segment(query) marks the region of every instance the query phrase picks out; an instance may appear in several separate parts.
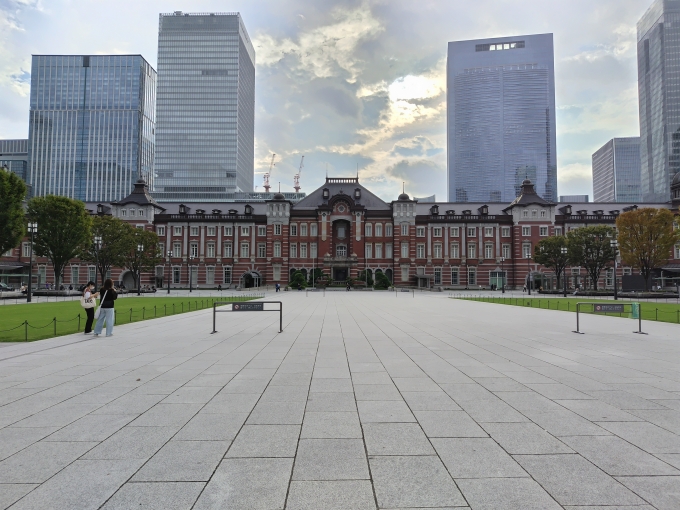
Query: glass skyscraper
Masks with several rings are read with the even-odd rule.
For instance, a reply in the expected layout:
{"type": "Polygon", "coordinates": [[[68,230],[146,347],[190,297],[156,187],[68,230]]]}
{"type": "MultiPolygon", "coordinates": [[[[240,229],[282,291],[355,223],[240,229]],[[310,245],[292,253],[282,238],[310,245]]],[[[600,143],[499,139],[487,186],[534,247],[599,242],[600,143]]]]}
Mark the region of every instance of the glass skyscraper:
{"type": "Polygon", "coordinates": [[[557,198],[554,59],[552,33],[477,40],[450,42],[448,48],[447,75],[447,105],[448,199],[452,202],[510,202],[520,194],[522,182],[528,178],[535,184],[537,193],[545,199],[555,202],[557,198]]]}
{"type": "Polygon", "coordinates": [[[592,165],[594,202],[620,202],[625,203],[638,202],[642,200],[641,186],[640,137],[630,137],[628,138],[614,138],[592,155],[592,165]]]}
{"type": "Polygon", "coordinates": [[[34,55],[32,59],[27,179],[35,196],[54,194],[86,201],[111,202],[128,196],[140,176],[153,185],[155,102],[156,72],[141,55],[102,55],[82,56],[34,55]]]}
{"type": "Polygon", "coordinates": [[[176,12],[160,15],[158,47],[158,86],[156,152],[154,197],[160,201],[222,201],[231,193],[253,191],[254,161],[255,52],[240,14],[191,14],[176,12]]]}
{"type": "Polygon", "coordinates": [[[670,184],[673,177],[680,169],[680,71],[680,0],[656,0],[637,24],[638,78],[641,145],[641,175],[642,199],[646,202],[665,202],[670,200],[670,184]]]}
{"type": "Polygon", "coordinates": [[[25,181],[27,177],[28,155],[28,139],[4,139],[0,141],[0,168],[6,168],[11,172],[16,174],[25,181]]]}

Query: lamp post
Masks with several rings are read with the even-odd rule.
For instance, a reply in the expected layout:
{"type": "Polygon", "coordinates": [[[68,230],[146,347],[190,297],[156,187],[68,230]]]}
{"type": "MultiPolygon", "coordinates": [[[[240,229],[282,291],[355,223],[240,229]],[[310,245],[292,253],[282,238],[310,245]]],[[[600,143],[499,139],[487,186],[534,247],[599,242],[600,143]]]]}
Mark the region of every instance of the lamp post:
{"type": "Polygon", "coordinates": [[[618,247],[618,241],[613,239],[610,242],[610,244],[613,249],[615,253],[614,262],[614,275],[613,273],[614,281],[614,299],[618,301],[617,282],[617,269],[618,247]]]}
{"type": "Polygon", "coordinates": [[[530,262],[532,258],[531,255],[530,250],[529,250],[526,255],[528,271],[527,285],[528,291],[528,295],[531,295],[531,286],[532,288],[531,273],[530,262]]]}
{"type": "MultiPolygon", "coordinates": [[[[564,296],[566,299],[567,295],[567,285],[566,266],[566,262],[565,265],[562,271],[563,275],[563,288],[564,296]]],[[[560,248],[561,254],[566,257],[566,256],[568,252],[568,248],[564,246],[560,248]]]]}
{"type": "Polygon", "coordinates": [[[170,292],[171,274],[171,267],[170,260],[172,253],[169,249],[167,252],[167,258],[169,270],[168,276],[167,287],[167,293],[169,296],[170,292]]]}
{"type": "Polygon", "coordinates": [[[505,257],[501,257],[502,273],[502,292],[504,295],[505,291],[505,276],[504,267],[505,257]]]}
{"type": "Polygon", "coordinates": [[[29,278],[27,292],[27,301],[29,304],[32,300],[32,271],[33,253],[33,249],[34,235],[37,231],[38,227],[36,222],[28,222],[28,230],[31,237],[29,259],[29,278]]]}
{"type": "Polygon", "coordinates": [[[93,239],[93,245],[95,249],[96,266],[95,277],[95,288],[98,288],[98,283],[99,265],[99,252],[101,248],[102,244],[102,237],[96,234],[93,239]]]}
{"type": "Polygon", "coordinates": [[[141,265],[139,259],[144,250],[144,246],[142,244],[138,244],[137,248],[138,256],[138,260],[137,281],[137,296],[141,295],[141,265]]]}
{"type": "Polygon", "coordinates": [[[195,257],[193,256],[189,256],[188,264],[189,282],[189,292],[192,292],[192,282],[193,278],[192,265],[192,261],[193,261],[195,257]]]}

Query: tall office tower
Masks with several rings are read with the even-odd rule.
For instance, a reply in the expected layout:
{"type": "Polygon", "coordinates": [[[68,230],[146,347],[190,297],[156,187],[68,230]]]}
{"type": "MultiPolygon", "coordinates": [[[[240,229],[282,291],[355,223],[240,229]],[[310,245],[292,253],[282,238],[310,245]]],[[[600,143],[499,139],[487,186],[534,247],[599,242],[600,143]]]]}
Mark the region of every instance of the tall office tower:
{"type": "Polygon", "coordinates": [[[646,202],[665,202],[670,200],[670,184],[673,177],[680,169],[680,73],[676,72],[680,64],[680,0],[656,0],[637,24],[638,42],[637,46],[640,130],[641,135],[642,199],[646,202]]]}
{"type": "Polygon", "coordinates": [[[11,172],[16,174],[25,181],[27,177],[28,153],[28,139],[2,139],[0,142],[0,168],[5,168],[11,172]]]}
{"type": "Polygon", "coordinates": [[[594,202],[638,202],[642,200],[641,187],[640,137],[630,137],[628,138],[614,138],[592,155],[592,167],[594,198],[594,202]]]}
{"type": "Polygon", "coordinates": [[[559,197],[559,203],[589,203],[589,195],[563,195],[559,197]]]}
{"type": "Polygon", "coordinates": [[[226,199],[229,193],[253,191],[254,164],[255,53],[240,14],[190,14],[176,12],[160,15],[158,50],[158,89],[156,145],[156,179],[154,197],[160,201],[218,201],[226,199]]]}
{"type": "Polygon", "coordinates": [[[450,42],[448,47],[447,86],[448,200],[453,201],[492,202],[511,201],[520,194],[522,183],[527,178],[535,183],[537,193],[547,200],[555,202],[557,198],[554,59],[552,33],[466,41],[450,42]]]}
{"type": "Polygon", "coordinates": [[[34,55],[32,60],[28,158],[28,181],[35,196],[50,194],[66,196],[85,201],[114,201],[128,196],[136,180],[140,177],[153,184],[155,101],[156,72],[141,55],[103,55],[81,56],[34,55]]]}

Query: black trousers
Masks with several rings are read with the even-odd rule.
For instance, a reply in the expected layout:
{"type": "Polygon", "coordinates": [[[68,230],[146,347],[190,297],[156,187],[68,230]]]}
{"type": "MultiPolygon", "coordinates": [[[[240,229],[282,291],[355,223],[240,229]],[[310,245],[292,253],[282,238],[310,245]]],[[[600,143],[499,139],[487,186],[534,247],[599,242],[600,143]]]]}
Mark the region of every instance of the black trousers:
{"type": "Polygon", "coordinates": [[[87,316],[87,318],[85,326],[85,333],[89,333],[92,332],[92,326],[94,319],[94,308],[88,308],[86,309],[85,309],[87,316]]]}

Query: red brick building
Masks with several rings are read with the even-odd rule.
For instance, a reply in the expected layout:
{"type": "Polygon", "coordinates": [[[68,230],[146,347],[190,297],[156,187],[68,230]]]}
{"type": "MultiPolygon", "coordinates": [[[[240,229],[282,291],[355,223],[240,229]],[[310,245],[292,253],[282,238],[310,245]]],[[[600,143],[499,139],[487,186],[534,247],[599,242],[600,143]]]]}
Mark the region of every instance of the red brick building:
{"type": "MultiPolygon", "coordinates": [[[[636,207],[667,207],[678,213],[680,191],[672,204],[552,204],[537,195],[531,182],[524,181],[521,195],[511,204],[487,203],[417,203],[404,193],[388,204],[362,186],[357,178],[327,178],[324,185],[294,205],[278,193],[273,200],[262,203],[156,203],[141,180],[128,198],[112,204],[85,204],[92,214],[110,214],[141,228],[155,231],[160,239],[164,263],[156,268],[155,274],[143,275],[142,283],[164,287],[188,287],[190,277],[195,288],[206,288],[286,284],[293,272],[299,270],[307,274],[318,268],[338,282],[357,277],[363,271],[382,272],[397,286],[439,287],[457,289],[499,286],[522,288],[531,273],[537,287],[556,288],[556,275],[531,260],[536,243],[545,237],[565,234],[572,229],[595,224],[614,225],[618,214],[636,207]]],[[[27,274],[29,245],[26,239],[21,246],[3,255],[0,267],[27,274]]],[[[78,285],[94,278],[94,266],[75,259],[64,273],[64,283],[78,285]]],[[[37,258],[34,264],[34,285],[55,281],[47,260],[37,258]]],[[[569,288],[588,283],[585,269],[570,267],[567,271],[569,288]]],[[[110,277],[133,288],[132,276],[126,269],[113,269],[110,277]]],[[[613,269],[603,273],[601,287],[613,287],[613,269]]],[[[668,266],[680,268],[680,249],[678,245],[668,266]]],[[[633,271],[625,266],[619,268],[618,278],[633,271]]],[[[27,278],[14,277],[15,284],[27,278]]]]}

